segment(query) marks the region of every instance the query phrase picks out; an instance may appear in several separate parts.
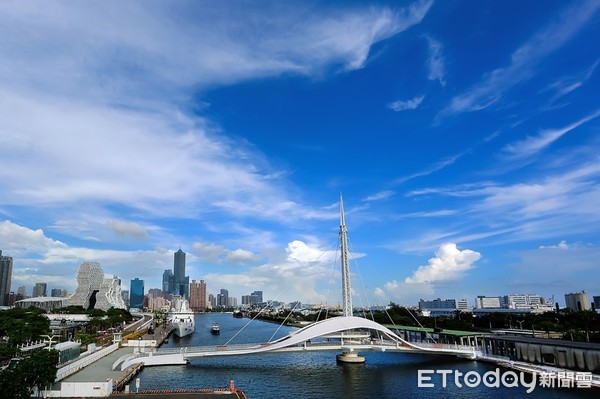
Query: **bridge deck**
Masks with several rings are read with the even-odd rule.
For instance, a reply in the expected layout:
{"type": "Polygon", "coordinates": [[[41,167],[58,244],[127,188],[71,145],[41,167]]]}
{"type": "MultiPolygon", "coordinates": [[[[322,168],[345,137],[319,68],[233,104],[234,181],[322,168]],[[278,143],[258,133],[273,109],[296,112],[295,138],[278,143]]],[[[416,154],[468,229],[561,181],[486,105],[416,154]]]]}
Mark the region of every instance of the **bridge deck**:
{"type": "Polygon", "coordinates": [[[272,353],[287,353],[313,351],[352,352],[366,352],[370,351],[387,352],[421,353],[435,355],[449,355],[469,357],[475,353],[473,348],[454,345],[430,344],[424,343],[418,348],[402,345],[396,342],[376,340],[362,340],[364,341],[326,342],[305,343],[286,347],[271,348],[272,344],[249,344],[206,346],[164,350],[153,352],[139,353],[137,360],[146,363],[143,358],[151,358],[152,365],[171,364],[174,360],[177,364],[181,364],[181,360],[188,360],[194,358],[245,355],[256,355],[272,353]]]}

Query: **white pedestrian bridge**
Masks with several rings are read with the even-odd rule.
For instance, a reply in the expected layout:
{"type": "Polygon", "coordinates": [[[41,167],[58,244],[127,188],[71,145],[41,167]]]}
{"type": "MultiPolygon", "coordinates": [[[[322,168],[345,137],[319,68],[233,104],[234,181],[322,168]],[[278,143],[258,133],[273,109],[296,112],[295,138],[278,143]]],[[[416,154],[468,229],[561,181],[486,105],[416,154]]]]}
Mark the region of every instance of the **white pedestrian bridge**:
{"type": "Polygon", "coordinates": [[[261,354],[322,351],[341,352],[337,359],[344,362],[360,362],[365,360],[357,353],[369,351],[413,353],[436,355],[448,355],[472,359],[476,358],[475,349],[471,347],[428,343],[414,343],[406,341],[389,329],[371,320],[353,316],[340,316],[316,322],[293,332],[286,336],[277,340],[265,343],[210,346],[181,348],[174,350],[160,350],[152,352],[143,352],[124,355],[113,364],[113,370],[118,369],[124,370],[131,366],[141,363],[147,366],[174,365],[187,364],[191,358],[257,355],[261,354]]]}
{"type": "Polygon", "coordinates": [[[386,327],[368,319],[353,316],[350,275],[348,262],[349,258],[348,252],[347,231],[345,221],[343,202],[340,195],[340,238],[342,281],[343,316],[331,318],[316,322],[291,333],[283,338],[266,343],[183,348],[175,351],[163,350],[152,352],[142,352],[122,356],[113,365],[113,370],[119,368],[123,370],[140,363],[152,366],[185,364],[192,358],[257,355],[271,353],[283,353],[313,351],[336,351],[341,353],[336,357],[338,361],[348,363],[364,362],[364,358],[358,352],[370,351],[416,353],[457,356],[472,359],[476,358],[475,348],[453,346],[438,344],[417,344],[406,341],[386,327]]]}

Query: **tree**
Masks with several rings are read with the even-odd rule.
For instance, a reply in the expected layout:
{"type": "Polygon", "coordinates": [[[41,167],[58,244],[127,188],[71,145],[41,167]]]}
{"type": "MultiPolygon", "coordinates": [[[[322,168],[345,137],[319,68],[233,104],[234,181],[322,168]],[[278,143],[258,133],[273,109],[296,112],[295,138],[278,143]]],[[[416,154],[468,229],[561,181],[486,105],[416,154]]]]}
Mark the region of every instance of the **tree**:
{"type": "Polygon", "coordinates": [[[33,388],[37,388],[38,396],[46,386],[50,385],[55,382],[57,371],[57,366],[59,358],[59,352],[55,350],[38,350],[29,357],[20,362],[18,368],[22,374],[24,385],[32,392],[33,388]]]}
{"type": "Polygon", "coordinates": [[[27,309],[15,308],[0,312],[0,336],[8,336],[10,344],[20,344],[25,342],[39,339],[43,335],[47,333],[49,326],[49,320],[43,316],[44,310],[37,308],[31,307],[27,309]]]}

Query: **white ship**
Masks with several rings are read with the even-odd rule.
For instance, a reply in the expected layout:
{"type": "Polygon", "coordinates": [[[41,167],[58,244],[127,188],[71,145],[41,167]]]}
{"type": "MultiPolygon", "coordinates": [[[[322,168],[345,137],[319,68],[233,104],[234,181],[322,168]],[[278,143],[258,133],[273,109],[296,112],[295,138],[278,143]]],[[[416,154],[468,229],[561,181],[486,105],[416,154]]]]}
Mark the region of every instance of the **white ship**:
{"type": "Polygon", "coordinates": [[[184,298],[180,296],[173,296],[171,308],[169,315],[174,330],[174,334],[179,337],[183,337],[193,333],[195,330],[195,324],[194,313],[190,310],[188,301],[184,298]]]}

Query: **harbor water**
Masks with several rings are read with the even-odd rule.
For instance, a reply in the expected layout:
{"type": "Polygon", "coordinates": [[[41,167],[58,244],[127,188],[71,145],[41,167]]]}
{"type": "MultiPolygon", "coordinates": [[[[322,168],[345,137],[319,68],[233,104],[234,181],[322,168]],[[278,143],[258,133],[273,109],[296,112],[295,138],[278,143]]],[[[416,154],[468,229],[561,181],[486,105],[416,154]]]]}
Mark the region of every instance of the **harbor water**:
{"type": "MultiPolygon", "coordinates": [[[[236,386],[244,391],[249,399],[310,398],[420,398],[520,398],[543,399],[566,398],[596,398],[599,393],[597,389],[579,388],[543,388],[537,385],[527,393],[528,387],[514,383],[491,388],[482,383],[476,386],[468,387],[463,379],[458,380],[460,387],[455,383],[455,374],[448,374],[444,388],[443,374],[435,373],[422,374],[430,379],[421,379],[421,385],[434,385],[429,387],[419,386],[419,370],[446,371],[482,375],[496,370],[497,365],[449,357],[412,354],[364,352],[367,361],[363,364],[337,364],[334,352],[303,352],[299,353],[222,357],[216,358],[193,358],[187,366],[168,366],[146,367],[139,374],[140,390],[155,389],[192,389],[226,387],[232,379],[236,386]]],[[[182,338],[172,337],[161,348],[167,349],[215,345],[265,342],[287,335],[293,328],[256,320],[233,318],[231,314],[209,313],[196,315],[196,329],[193,334],[182,338]],[[220,335],[211,335],[211,328],[214,321],[220,325],[220,335]]],[[[503,374],[509,370],[499,369],[503,374]]]]}

